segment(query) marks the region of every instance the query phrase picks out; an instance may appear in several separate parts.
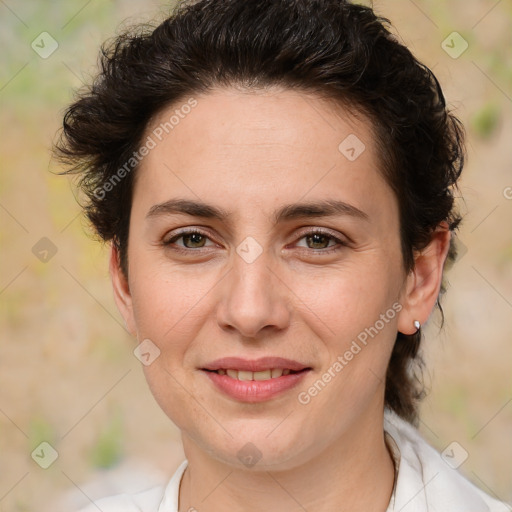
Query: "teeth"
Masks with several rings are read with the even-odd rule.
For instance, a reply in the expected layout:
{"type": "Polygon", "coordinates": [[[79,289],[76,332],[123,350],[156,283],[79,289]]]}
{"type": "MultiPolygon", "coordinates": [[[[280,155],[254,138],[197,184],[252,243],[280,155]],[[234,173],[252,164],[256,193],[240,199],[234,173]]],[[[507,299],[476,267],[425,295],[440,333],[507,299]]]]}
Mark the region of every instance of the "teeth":
{"type": "Polygon", "coordinates": [[[290,369],[282,369],[276,368],[256,372],[228,369],[227,370],[221,369],[217,370],[217,373],[221,375],[227,375],[232,378],[243,381],[257,380],[260,381],[264,380],[268,380],[272,378],[276,378],[290,374],[290,369]]]}
{"type": "MultiPolygon", "coordinates": [[[[268,370],[261,371],[255,372],[253,372],[253,380],[267,380],[271,378],[271,371],[270,369],[268,370]]],[[[247,372],[250,373],[252,372],[247,372]]]]}
{"type": "Polygon", "coordinates": [[[246,381],[251,380],[253,380],[253,372],[247,371],[238,371],[238,380],[246,381]]]}

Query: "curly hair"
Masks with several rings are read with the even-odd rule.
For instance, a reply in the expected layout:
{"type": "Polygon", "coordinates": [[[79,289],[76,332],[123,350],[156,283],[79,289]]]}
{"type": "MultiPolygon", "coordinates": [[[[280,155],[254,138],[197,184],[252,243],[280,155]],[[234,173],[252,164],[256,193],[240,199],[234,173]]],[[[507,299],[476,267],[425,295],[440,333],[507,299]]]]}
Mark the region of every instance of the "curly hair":
{"type": "MultiPolygon", "coordinates": [[[[462,219],[455,208],[453,192],[464,164],[464,131],[461,123],[448,109],[439,83],[428,67],[418,61],[392,33],[389,20],[376,15],[371,8],[340,0],[202,0],[180,3],[168,18],[157,26],[141,25],[131,28],[101,47],[99,71],[91,85],[82,90],[65,112],[61,135],[55,146],[56,156],[70,168],[64,172],[80,174],[79,186],[87,198],[83,208],[100,239],[113,242],[120,252],[120,269],[128,275],[127,250],[132,194],[137,167],[135,155],[151,119],[163,110],[194,94],[205,94],[217,87],[232,86],[253,89],[275,86],[318,94],[364,115],[372,125],[385,179],[396,195],[399,208],[400,235],[404,269],[408,272],[414,267],[414,254],[428,244],[436,227],[445,220],[453,231],[462,219]]],[[[385,404],[410,423],[417,422],[417,406],[423,394],[423,386],[417,372],[422,363],[419,352],[421,332],[409,336],[398,332],[386,375],[385,404]]],[[[456,250],[452,241],[447,261],[453,262],[456,250]]]]}

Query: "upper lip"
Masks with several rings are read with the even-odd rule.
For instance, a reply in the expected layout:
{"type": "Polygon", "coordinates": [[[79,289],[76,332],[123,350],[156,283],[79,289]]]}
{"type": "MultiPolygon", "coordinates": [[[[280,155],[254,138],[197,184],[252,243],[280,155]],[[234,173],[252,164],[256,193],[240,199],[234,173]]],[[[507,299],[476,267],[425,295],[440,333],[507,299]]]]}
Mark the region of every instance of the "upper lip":
{"type": "Polygon", "coordinates": [[[256,372],[271,369],[289,369],[295,371],[299,371],[310,367],[297,361],[292,360],[280,357],[272,357],[270,356],[252,360],[236,357],[224,357],[211,362],[202,367],[202,369],[215,371],[221,369],[229,369],[256,372]]]}

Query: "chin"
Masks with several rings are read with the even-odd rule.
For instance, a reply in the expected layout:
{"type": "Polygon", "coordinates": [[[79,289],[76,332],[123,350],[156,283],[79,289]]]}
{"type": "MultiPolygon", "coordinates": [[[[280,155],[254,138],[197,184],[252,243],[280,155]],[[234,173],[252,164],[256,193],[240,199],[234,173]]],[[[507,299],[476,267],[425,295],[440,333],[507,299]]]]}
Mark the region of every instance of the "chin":
{"type": "MultiPolygon", "coordinates": [[[[307,461],[306,450],[304,443],[304,435],[299,432],[294,435],[289,428],[280,433],[268,434],[273,430],[268,428],[268,421],[260,428],[253,425],[250,430],[250,434],[244,435],[243,431],[248,429],[235,430],[228,429],[233,433],[233,437],[226,435],[216,439],[202,437],[199,443],[202,449],[220,462],[240,469],[244,467],[252,471],[278,471],[291,469],[307,461]]],[[[277,423],[272,421],[274,429],[277,423]]]]}

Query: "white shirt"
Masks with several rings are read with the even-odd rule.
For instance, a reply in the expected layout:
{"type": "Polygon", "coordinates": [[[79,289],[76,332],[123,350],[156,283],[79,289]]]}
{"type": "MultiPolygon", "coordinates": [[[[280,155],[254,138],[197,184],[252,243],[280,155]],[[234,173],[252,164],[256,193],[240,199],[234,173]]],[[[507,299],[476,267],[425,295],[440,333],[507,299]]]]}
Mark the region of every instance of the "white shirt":
{"type": "MultiPolygon", "coordinates": [[[[392,496],[386,512],[510,512],[512,507],[491,497],[464,477],[455,469],[431,446],[423,439],[415,427],[399,417],[390,410],[385,410],[384,427],[386,441],[393,455],[395,466],[395,483],[392,496]]],[[[155,487],[135,494],[124,494],[100,499],[84,509],[80,512],[95,512],[99,509],[103,512],[178,512],[179,486],[188,461],[184,460],[177,469],[167,485],[155,487]]]]}

